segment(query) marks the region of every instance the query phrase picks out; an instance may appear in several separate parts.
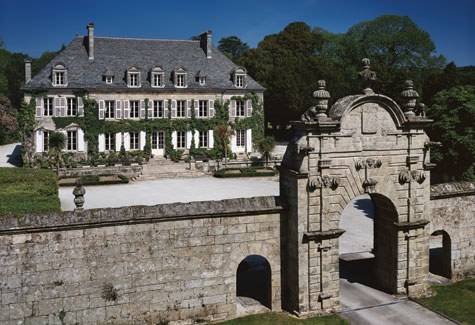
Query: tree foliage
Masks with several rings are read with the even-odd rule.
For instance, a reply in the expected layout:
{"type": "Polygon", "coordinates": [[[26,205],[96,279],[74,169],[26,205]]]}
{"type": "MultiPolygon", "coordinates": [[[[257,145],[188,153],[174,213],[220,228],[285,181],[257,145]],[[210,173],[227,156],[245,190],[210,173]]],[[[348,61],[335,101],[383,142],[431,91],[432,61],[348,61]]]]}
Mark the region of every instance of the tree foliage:
{"type": "Polygon", "coordinates": [[[264,156],[266,164],[266,168],[268,165],[268,161],[273,150],[274,150],[275,146],[275,142],[274,137],[270,136],[267,136],[257,141],[256,145],[259,152],[264,156]]]}
{"type": "Polygon", "coordinates": [[[442,142],[442,148],[433,149],[431,156],[434,161],[438,164],[437,171],[448,175],[454,177],[459,180],[464,180],[475,181],[475,175],[475,86],[466,85],[444,90],[437,93],[434,99],[434,105],[428,109],[427,115],[434,120],[428,131],[431,140],[442,142]]]}
{"type": "Polygon", "coordinates": [[[228,37],[223,37],[218,43],[218,49],[229,57],[233,60],[236,60],[243,56],[246,51],[249,50],[249,45],[248,47],[247,43],[243,42],[236,36],[230,36],[228,37]]]}
{"type": "Polygon", "coordinates": [[[13,108],[9,99],[4,96],[0,96],[0,144],[6,144],[14,141],[18,139],[18,128],[17,111],[13,108]]]}

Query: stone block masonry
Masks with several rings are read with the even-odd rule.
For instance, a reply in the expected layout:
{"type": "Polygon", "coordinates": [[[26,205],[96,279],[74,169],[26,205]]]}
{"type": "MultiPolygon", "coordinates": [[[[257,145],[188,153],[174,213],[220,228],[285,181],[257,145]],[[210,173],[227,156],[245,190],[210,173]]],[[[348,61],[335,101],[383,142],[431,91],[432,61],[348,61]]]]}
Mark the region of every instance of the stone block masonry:
{"type": "Polygon", "coordinates": [[[80,213],[70,212],[0,218],[0,288],[1,292],[0,323],[7,324],[22,322],[33,324],[59,323],[58,314],[64,309],[66,323],[94,324],[106,322],[143,324],[180,321],[213,321],[235,317],[236,304],[236,271],[241,261],[249,255],[260,255],[267,259],[271,268],[271,301],[273,310],[281,309],[280,242],[281,207],[277,197],[260,197],[244,199],[128,207],[113,209],[86,210],[80,213]]]}

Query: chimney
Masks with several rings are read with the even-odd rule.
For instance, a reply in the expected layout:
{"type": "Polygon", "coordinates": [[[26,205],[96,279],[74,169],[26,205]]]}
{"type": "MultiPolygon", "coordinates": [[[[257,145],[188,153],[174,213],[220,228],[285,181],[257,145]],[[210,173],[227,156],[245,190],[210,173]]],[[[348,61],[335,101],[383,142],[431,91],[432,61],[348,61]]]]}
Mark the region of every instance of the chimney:
{"type": "Polygon", "coordinates": [[[201,34],[200,37],[200,45],[201,47],[204,51],[208,59],[212,58],[211,57],[211,45],[212,47],[211,40],[212,32],[211,30],[207,30],[207,31],[201,34]]]}
{"type": "Polygon", "coordinates": [[[25,68],[25,84],[29,83],[29,80],[30,82],[32,77],[31,74],[31,64],[32,60],[30,58],[26,58],[25,60],[24,58],[25,68]]]}
{"type": "Polygon", "coordinates": [[[94,23],[90,23],[87,25],[88,35],[88,52],[89,60],[94,60],[94,23]]]}

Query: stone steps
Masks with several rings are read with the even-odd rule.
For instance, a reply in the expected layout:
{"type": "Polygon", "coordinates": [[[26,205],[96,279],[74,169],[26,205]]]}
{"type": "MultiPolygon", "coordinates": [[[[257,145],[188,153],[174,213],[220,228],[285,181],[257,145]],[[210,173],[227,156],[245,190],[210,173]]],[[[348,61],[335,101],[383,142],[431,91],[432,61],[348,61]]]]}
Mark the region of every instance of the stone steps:
{"type": "Polygon", "coordinates": [[[209,176],[204,173],[200,171],[196,170],[189,170],[189,164],[181,162],[182,163],[176,163],[162,158],[158,159],[156,158],[151,160],[143,166],[142,174],[136,180],[152,180],[156,179],[177,178],[193,178],[204,177],[209,176]]]}

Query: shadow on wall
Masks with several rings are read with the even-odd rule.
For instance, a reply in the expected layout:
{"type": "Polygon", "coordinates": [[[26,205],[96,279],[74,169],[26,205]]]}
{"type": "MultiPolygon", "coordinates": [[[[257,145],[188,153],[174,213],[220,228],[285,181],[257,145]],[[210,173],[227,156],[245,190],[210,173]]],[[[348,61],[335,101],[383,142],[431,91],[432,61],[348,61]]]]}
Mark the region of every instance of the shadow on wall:
{"type": "Polygon", "coordinates": [[[374,218],[373,204],[371,198],[367,197],[363,197],[365,198],[358,198],[354,203],[354,207],[362,212],[363,215],[371,219],[375,219],[374,218]]]}
{"type": "Polygon", "coordinates": [[[264,257],[257,255],[251,255],[247,257],[239,264],[237,272],[236,295],[242,297],[247,297],[252,298],[259,302],[266,307],[270,309],[272,308],[271,299],[271,271],[269,263],[264,257]]]}

